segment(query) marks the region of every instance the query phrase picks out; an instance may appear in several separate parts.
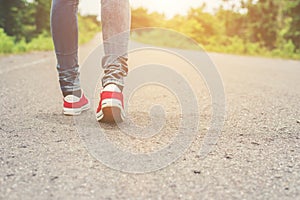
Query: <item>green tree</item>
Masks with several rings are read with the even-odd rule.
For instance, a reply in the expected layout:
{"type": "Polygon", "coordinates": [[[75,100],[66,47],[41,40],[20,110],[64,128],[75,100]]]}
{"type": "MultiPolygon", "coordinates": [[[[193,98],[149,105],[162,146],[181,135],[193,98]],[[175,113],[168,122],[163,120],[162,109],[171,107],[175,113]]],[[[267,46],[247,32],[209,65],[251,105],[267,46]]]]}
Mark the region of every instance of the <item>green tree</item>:
{"type": "Polygon", "coordinates": [[[289,29],[289,30],[286,36],[289,39],[291,39],[296,47],[296,49],[300,50],[300,0],[295,0],[287,3],[288,11],[288,15],[291,19],[291,23],[289,29]]]}
{"type": "Polygon", "coordinates": [[[247,26],[247,38],[249,38],[251,42],[258,42],[270,50],[275,48],[277,39],[278,27],[278,20],[279,8],[278,1],[270,0],[260,0],[256,3],[250,0],[246,7],[248,11],[246,20],[247,26]]]}
{"type": "Polygon", "coordinates": [[[14,36],[16,40],[16,41],[20,41],[22,39],[26,39],[26,42],[30,40],[34,37],[35,23],[34,15],[35,11],[34,5],[25,0],[0,0],[0,27],[3,28],[5,33],[10,36],[14,36]]]}
{"type": "Polygon", "coordinates": [[[198,8],[194,8],[190,9],[185,22],[182,26],[182,32],[190,36],[198,42],[202,44],[203,45],[210,43],[210,39],[220,37],[224,32],[224,28],[221,23],[221,22],[216,19],[218,18],[209,13],[204,11],[205,5],[204,3],[204,5],[198,8]]]}
{"type": "Polygon", "coordinates": [[[166,20],[164,15],[156,12],[149,13],[147,9],[145,8],[139,7],[141,8],[133,9],[132,8],[131,14],[132,18],[131,29],[141,28],[148,27],[161,27],[165,26],[166,20]]]}
{"type": "Polygon", "coordinates": [[[35,14],[34,14],[36,30],[35,31],[36,33],[40,33],[44,31],[49,32],[50,28],[50,21],[49,19],[50,17],[51,1],[47,0],[36,0],[34,1],[35,7],[35,14]]]}
{"type": "Polygon", "coordinates": [[[245,30],[246,15],[238,11],[224,9],[223,5],[222,7],[221,5],[220,7],[216,13],[216,18],[217,16],[218,21],[220,21],[225,29],[225,34],[230,37],[237,36],[244,38],[245,30]]]}

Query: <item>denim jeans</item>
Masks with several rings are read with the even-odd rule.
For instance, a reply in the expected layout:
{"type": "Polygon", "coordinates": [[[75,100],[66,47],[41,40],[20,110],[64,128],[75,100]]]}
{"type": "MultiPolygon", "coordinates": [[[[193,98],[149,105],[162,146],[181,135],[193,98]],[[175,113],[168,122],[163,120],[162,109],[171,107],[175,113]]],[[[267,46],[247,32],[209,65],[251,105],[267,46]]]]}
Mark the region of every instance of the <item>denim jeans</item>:
{"type": "MultiPolygon", "coordinates": [[[[102,59],[102,66],[104,70],[104,75],[102,78],[102,83],[103,87],[111,83],[117,84],[121,89],[124,85],[124,78],[126,75],[128,70],[127,61],[128,60],[127,51],[129,38],[130,22],[130,11],[129,0],[101,0],[101,17],[104,46],[104,51],[105,55],[102,59]]],[[[80,88],[78,54],[78,32],[77,13],[79,0],[52,0],[51,17],[51,29],[57,61],[57,67],[60,85],[62,92],[70,92],[80,90],[80,88]]]]}

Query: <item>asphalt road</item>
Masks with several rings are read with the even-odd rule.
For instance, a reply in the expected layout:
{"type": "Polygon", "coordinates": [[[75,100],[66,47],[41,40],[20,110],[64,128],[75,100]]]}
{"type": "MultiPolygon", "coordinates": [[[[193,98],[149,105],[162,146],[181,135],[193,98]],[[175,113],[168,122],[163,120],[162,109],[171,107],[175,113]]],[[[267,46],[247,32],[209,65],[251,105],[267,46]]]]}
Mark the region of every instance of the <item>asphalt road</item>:
{"type": "MultiPolygon", "coordinates": [[[[72,117],[62,116],[62,99],[57,80],[54,55],[52,52],[38,52],[29,54],[4,56],[0,56],[0,85],[1,89],[0,108],[0,199],[201,199],[300,199],[300,61],[226,55],[211,53],[210,57],[216,65],[223,80],[226,98],[226,118],[224,126],[215,149],[204,159],[199,158],[198,153],[209,125],[210,116],[209,96],[202,82],[191,74],[190,79],[199,83],[194,89],[197,93],[202,120],[197,136],[189,149],[173,164],[156,172],[140,174],[125,173],[107,167],[90,154],[78,133],[72,117]]],[[[159,133],[163,136],[155,136],[151,139],[139,140],[120,134],[117,125],[101,125],[107,131],[109,139],[125,149],[135,152],[147,152],[166,144],[178,128],[177,122],[180,117],[176,104],[176,98],[159,86],[151,85],[137,91],[133,97],[129,114],[133,121],[141,126],[149,124],[148,107],[154,103],[160,103],[166,106],[167,120],[166,127],[159,133]]],[[[96,44],[96,39],[80,49],[80,63],[87,57],[96,44]]],[[[131,66],[138,60],[136,55],[131,57],[131,66]]]]}

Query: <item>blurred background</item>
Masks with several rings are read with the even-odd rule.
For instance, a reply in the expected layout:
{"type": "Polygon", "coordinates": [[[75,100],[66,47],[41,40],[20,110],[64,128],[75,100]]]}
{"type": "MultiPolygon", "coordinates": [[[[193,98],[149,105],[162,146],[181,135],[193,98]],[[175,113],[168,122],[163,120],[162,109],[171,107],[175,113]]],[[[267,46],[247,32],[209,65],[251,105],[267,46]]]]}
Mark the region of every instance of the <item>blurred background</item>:
{"type": "MultiPolygon", "coordinates": [[[[255,55],[296,59],[300,59],[300,0],[288,1],[284,0],[179,0],[175,2],[171,0],[131,0],[132,12],[132,29],[144,27],[162,27],[172,29],[180,32],[192,38],[208,51],[216,52],[251,55],[255,55]]],[[[53,49],[49,24],[49,19],[51,4],[51,0],[0,0],[0,54],[28,52],[28,51],[47,50],[53,49]]],[[[81,0],[79,9],[80,44],[84,43],[93,38],[95,34],[101,31],[100,20],[100,0],[81,0]]],[[[174,38],[166,36],[160,37],[159,33],[151,32],[147,32],[135,37],[136,41],[141,37],[143,42],[156,43],[160,45],[174,46],[174,38]]]]}

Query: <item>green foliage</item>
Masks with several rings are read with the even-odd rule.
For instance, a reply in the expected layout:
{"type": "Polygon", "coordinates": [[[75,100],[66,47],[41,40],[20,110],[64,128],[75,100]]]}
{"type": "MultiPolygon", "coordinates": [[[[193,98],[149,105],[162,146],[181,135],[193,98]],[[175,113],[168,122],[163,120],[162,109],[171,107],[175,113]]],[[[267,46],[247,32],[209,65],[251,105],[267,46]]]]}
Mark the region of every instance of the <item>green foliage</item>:
{"type": "Polygon", "coordinates": [[[133,39],[139,42],[148,44],[152,44],[158,46],[164,47],[165,46],[169,47],[174,48],[186,49],[201,50],[201,48],[195,41],[176,32],[170,31],[165,31],[165,29],[147,29],[149,30],[145,31],[139,33],[135,31],[131,36],[133,39]]]}
{"type": "Polygon", "coordinates": [[[12,53],[12,50],[14,46],[14,38],[10,37],[5,34],[3,29],[0,28],[0,53],[12,53]]]}
{"type": "Polygon", "coordinates": [[[49,18],[50,15],[51,1],[47,0],[35,0],[34,3],[35,11],[34,16],[36,28],[35,33],[40,33],[44,31],[49,31],[50,27],[50,23],[49,18]]]}
{"type": "Polygon", "coordinates": [[[165,21],[166,21],[165,16],[156,12],[150,13],[148,13],[147,9],[143,8],[136,8],[138,9],[133,9],[131,13],[132,18],[131,29],[135,29],[149,27],[164,27],[165,21]]]}
{"type": "MultiPolygon", "coordinates": [[[[45,30],[41,33],[35,37],[29,42],[26,42],[24,38],[18,41],[13,37],[6,34],[3,29],[0,28],[0,54],[13,53],[19,53],[31,51],[36,51],[53,50],[53,42],[50,33],[45,30]]],[[[93,38],[96,33],[100,31],[100,27],[99,22],[96,21],[94,16],[84,16],[86,17],[79,16],[78,21],[79,24],[81,25],[79,31],[79,43],[82,44],[88,41],[93,38]]]]}
{"type": "Polygon", "coordinates": [[[27,45],[27,49],[25,49],[31,51],[35,51],[52,50],[53,48],[53,44],[52,39],[46,31],[44,31],[44,32],[40,34],[36,37],[31,40],[27,45]]]}
{"type": "MultiPolygon", "coordinates": [[[[50,32],[50,15],[51,1],[47,0],[0,0],[0,53],[18,53],[30,51],[49,50],[53,49],[53,44],[50,32]]],[[[84,16],[86,17],[78,16],[78,22],[80,26],[79,33],[79,40],[80,44],[89,41],[93,37],[95,33],[100,31],[100,26],[95,16],[84,16]]]]}
{"type": "Polygon", "coordinates": [[[50,38],[46,32],[33,39],[30,43],[26,43],[25,39],[19,40],[21,41],[16,42],[14,37],[9,36],[4,33],[3,29],[0,29],[0,54],[7,53],[20,53],[30,51],[44,50],[48,50],[53,49],[52,39],[50,38]]]}
{"type": "Polygon", "coordinates": [[[97,21],[96,16],[80,16],[79,14],[78,18],[79,34],[79,44],[82,44],[88,42],[93,36],[94,38],[95,33],[99,32],[101,30],[100,25],[101,24],[97,21]]]}
{"type": "MultiPolygon", "coordinates": [[[[296,59],[300,59],[300,0],[289,1],[275,0],[241,0],[241,6],[234,6],[237,1],[231,0],[224,0],[219,9],[213,14],[205,12],[205,5],[190,10],[187,16],[182,16],[178,15],[167,21],[163,15],[159,15],[155,14],[158,18],[153,18],[154,14],[149,12],[145,8],[140,8],[132,10],[132,28],[151,27],[165,27],[182,33],[196,41],[207,50],[216,52],[240,54],[279,57],[296,59]]],[[[138,35],[133,35],[133,39],[143,42],[162,46],[166,46],[180,48],[189,48],[188,45],[184,44],[172,35],[167,36],[163,34],[159,35],[159,31],[146,31],[140,30],[138,35]]]]}
{"type": "Polygon", "coordinates": [[[258,42],[262,44],[267,48],[271,50],[275,48],[276,44],[277,30],[277,18],[279,10],[279,6],[278,1],[270,0],[260,0],[255,4],[253,3],[246,6],[248,12],[246,20],[247,24],[246,29],[248,35],[247,36],[250,40],[252,42],[258,42]]]}
{"type": "MultiPolygon", "coordinates": [[[[132,9],[132,29],[147,27],[165,27],[179,32],[198,42],[201,46],[210,51],[241,54],[272,56],[287,58],[294,58],[299,59],[300,55],[300,0],[287,1],[277,0],[240,0],[240,6],[237,7],[236,0],[222,0],[219,9],[213,14],[205,12],[205,5],[191,9],[186,16],[177,15],[171,19],[166,19],[165,16],[156,12],[149,13],[147,9],[142,8],[132,9]]],[[[14,53],[31,51],[36,50],[48,50],[53,49],[52,39],[50,35],[49,14],[51,1],[47,0],[0,0],[0,53],[14,53]]],[[[194,46],[176,36],[177,34],[163,35],[158,31],[143,31],[142,29],[133,37],[137,40],[149,43],[154,43],[161,46],[169,46],[179,48],[194,48],[194,46]]],[[[83,43],[92,38],[94,34],[100,30],[100,26],[95,16],[87,16],[83,17],[79,16],[78,20],[79,26],[79,43],[83,43]]]]}
{"type": "Polygon", "coordinates": [[[238,12],[234,12],[231,10],[225,10],[222,5],[216,13],[217,20],[220,22],[223,28],[224,26],[225,32],[224,34],[229,37],[237,36],[242,37],[245,32],[246,19],[246,15],[238,12]]]}
{"type": "Polygon", "coordinates": [[[25,0],[0,0],[0,28],[3,28],[6,34],[10,36],[14,36],[15,40],[19,41],[20,40],[25,37],[26,40],[29,40],[31,37],[30,32],[35,28],[31,26],[34,26],[33,9],[33,4],[29,3],[25,0]]]}
{"type": "Polygon", "coordinates": [[[291,24],[289,28],[289,30],[286,37],[289,39],[291,39],[293,43],[296,47],[296,49],[300,50],[300,0],[295,0],[293,1],[289,1],[287,4],[288,8],[289,8],[287,12],[289,17],[291,18],[291,24]]]}

